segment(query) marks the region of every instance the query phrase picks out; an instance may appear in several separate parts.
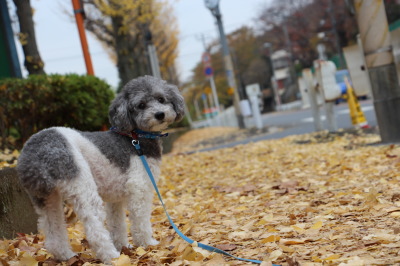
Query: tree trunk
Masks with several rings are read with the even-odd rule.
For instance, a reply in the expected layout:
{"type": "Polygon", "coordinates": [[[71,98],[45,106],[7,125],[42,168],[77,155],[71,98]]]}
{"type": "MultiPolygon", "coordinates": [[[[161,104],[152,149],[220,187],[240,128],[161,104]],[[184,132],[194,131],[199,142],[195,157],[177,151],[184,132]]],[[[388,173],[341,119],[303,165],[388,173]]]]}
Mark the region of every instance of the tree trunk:
{"type": "Polygon", "coordinates": [[[117,65],[120,81],[122,86],[124,85],[133,78],[137,77],[138,75],[134,66],[134,59],[131,55],[132,51],[134,50],[134,46],[130,37],[129,34],[123,32],[120,30],[124,27],[123,22],[123,18],[119,16],[114,16],[116,17],[111,17],[113,29],[113,33],[115,40],[115,49],[117,57],[117,65]]]}
{"type": "Polygon", "coordinates": [[[0,238],[14,238],[17,233],[36,233],[37,229],[37,216],[33,208],[30,200],[27,194],[20,184],[15,168],[6,168],[1,170],[0,171],[0,238]]]}
{"type": "Polygon", "coordinates": [[[33,18],[32,8],[29,0],[13,0],[15,5],[17,9],[17,14],[19,22],[20,28],[20,40],[23,50],[25,56],[24,65],[28,71],[29,75],[36,74],[45,74],[44,68],[44,64],[41,58],[37,46],[33,18]]]}

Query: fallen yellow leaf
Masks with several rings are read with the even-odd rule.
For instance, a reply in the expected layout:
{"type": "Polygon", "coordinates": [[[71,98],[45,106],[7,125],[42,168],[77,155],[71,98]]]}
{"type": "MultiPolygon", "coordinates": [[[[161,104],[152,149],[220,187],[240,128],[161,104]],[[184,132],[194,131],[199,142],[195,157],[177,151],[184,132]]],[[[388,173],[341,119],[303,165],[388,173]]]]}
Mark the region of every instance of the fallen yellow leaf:
{"type": "Polygon", "coordinates": [[[322,221],[318,221],[311,227],[310,228],[311,230],[315,230],[319,229],[323,226],[323,222],[322,221]]]}
{"type": "Polygon", "coordinates": [[[147,253],[148,252],[141,247],[138,247],[136,250],[137,255],[141,256],[147,253]]]}
{"type": "Polygon", "coordinates": [[[306,230],[298,226],[294,225],[291,227],[297,232],[301,234],[305,232],[306,230]]]}
{"type": "Polygon", "coordinates": [[[261,239],[261,243],[266,243],[279,241],[280,240],[280,236],[276,235],[272,235],[268,237],[262,240],[261,239]]]}
{"type": "Polygon", "coordinates": [[[203,254],[196,252],[189,244],[184,251],[182,255],[182,259],[184,260],[193,261],[201,261],[203,258],[203,254]]]}
{"type": "Polygon", "coordinates": [[[327,261],[327,262],[339,259],[339,258],[342,256],[338,254],[335,254],[331,255],[321,260],[326,261],[327,261]]]}
{"type": "Polygon", "coordinates": [[[284,253],[280,250],[276,250],[272,252],[271,252],[269,256],[269,258],[271,261],[275,261],[280,258],[283,254],[284,253]]]}
{"type": "Polygon", "coordinates": [[[130,266],[132,265],[130,260],[129,256],[125,255],[126,254],[121,254],[119,258],[115,259],[113,259],[112,264],[114,266],[130,266]]]}
{"type": "Polygon", "coordinates": [[[36,266],[38,265],[38,261],[34,258],[27,252],[25,252],[21,257],[19,261],[19,265],[24,266],[36,266]]]}

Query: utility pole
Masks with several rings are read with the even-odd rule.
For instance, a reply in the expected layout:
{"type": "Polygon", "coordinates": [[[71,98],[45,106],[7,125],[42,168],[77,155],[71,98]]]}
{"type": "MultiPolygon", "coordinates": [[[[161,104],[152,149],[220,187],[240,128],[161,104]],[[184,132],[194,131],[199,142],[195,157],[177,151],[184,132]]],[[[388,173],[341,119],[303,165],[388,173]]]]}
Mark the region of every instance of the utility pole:
{"type": "Polygon", "coordinates": [[[271,43],[266,42],[263,46],[268,49],[269,54],[270,66],[272,70],[271,85],[273,91],[275,103],[276,105],[276,110],[280,110],[281,108],[281,101],[275,77],[275,73],[274,64],[272,56],[273,52],[271,43]]]}
{"type": "Polygon", "coordinates": [[[233,92],[233,98],[234,106],[239,128],[245,128],[244,120],[241,113],[240,104],[240,100],[235,79],[233,65],[229,50],[229,48],[223,26],[222,21],[222,15],[219,9],[219,0],[205,0],[205,4],[207,8],[209,8],[211,12],[216,19],[220,37],[220,40],[223,52],[225,69],[226,75],[228,80],[228,84],[230,88],[233,92]]]}
{"type": "Polygon", "coordinates": [[[329,0],[329,8],[328,8],[330,16],[332,27],[332,31],[334,35],[335,40],[335,44],[338,55],[338,68],[340,68],[344,66],[343,61],[343,55],[342,50],[340,44],[339,38],[337,30],[337,23],[336,21],[334,8],[333,4],[333,0],[329,0]]]}
{"type": "Polygon", "coordinates": [[[355,6],[357,21],[364,50],[365,60],[369,73],[374,101],[374,106],[380,133],[382,143],[393,143],[400,142],[400,87],[393,55],[389,29],[383,0],[354,0],[355,6]]]}
{"type": "Polygon", "coordinates": [[[217,111],[217,116],[216,121],[218,126],[222,125],[221,124],[220,117],[221,113],[217,91],[215,83],[214,78],[213,72],[211,64],[211,56],[207,48],[204,35],[201,36],[205,52],[204,52],[202,56],[202,60],[204,68],[204,73],[209,81],[210,83],[214,105],[217,111]]]}
{"type": "Polygon", "coordinates": [[[286,81],[286,86],[289,87],[293,82],[293,74],[294,70],[293,65],[292,59],[293,61],[292,46],[288,30],[287,26],[287,22],[285,22],[283,26],[283,30],[285,38],[286,48],[289,55],[289,75],[287,80],[286,81]]]}
{"type": "Polygon", "coordinates": [[[85,15],[82,1],[78,0],[72,0],[73,8],[80,38],[81,42],[81,45],[84,57],[86,67],[88,76],[89,75],[94,75],[94,72],[92,64],[91,58],[88,47],[84,26],[84,21],[85,15]]]}

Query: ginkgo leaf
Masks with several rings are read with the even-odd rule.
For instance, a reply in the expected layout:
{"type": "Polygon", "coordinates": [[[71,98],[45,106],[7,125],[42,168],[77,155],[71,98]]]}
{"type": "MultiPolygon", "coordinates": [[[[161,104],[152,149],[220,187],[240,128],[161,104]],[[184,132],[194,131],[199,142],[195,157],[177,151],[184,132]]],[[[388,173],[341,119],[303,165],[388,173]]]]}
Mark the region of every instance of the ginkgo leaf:
{"type": "Polygon", "coordinates": [[[36,266],[38,265],[38,261],[28,252],[25,252],[21,257],[19,260],[19,265],[24,266],[36,266]]]}
{"type": "Polygon", "coordinates": [[[319,229],[323,226],[323,222],[321,221],[319,221],[317,222],[309,228],[312,230],[316,230],[319,229]]]}
{"type": "MultiPolygon", "coordinates": [[[[338,265],[394,265],[400,263],[397,253],[400,247],[400,227],[398,223],[400,208],[400,159],[400,146],[374,146],[366,144],[378,141],[379,136],[356,131],[350,134],[345,132],[338,134],[322,132],[253,143],[226,149],[190,154],[176,153],[163,156],[161,175],[158,185],[169,212],[176,225],[194,241],[223,249],[235,256],[263,261],[267,264],[271,263],[283,265],[333,264],[338,265]]],[[[148,247],[123,248],[123,255],[113,261],[123,265],[243,265],[243,262],[204,250],[198,246],[188,244],[176,234],[170,225],[161,205],[155,196],[151,221],[153,225],[153,237],[160,240],[160,244],[148,247]]],[[[17,265],[24,254],[29,254],[40,264],[57,265],[52,256],[44,247],[44,235],[19,234],[15,239],[0,239],[0,264],[17,265]]],[[[75,260],[86,265],[99,264],[86,240],[83,224],[75,219],[68,219],[68,235],[73,248],[81,253],[75,260]]],[[[200,134],[196,130],[187,136],[194,143],[203,139],[204,131],[200,134]]],[[[67,205],[65,213],[72,218],[72,206],[67,205]]],[[[208,128],[206,132],[212,132],[213,128],[208,128]]],[[[132,235],[128,242],[133,243],[132,235]]]]}
{"type": "Polygon", "coordinates": [[[130,258],[126,255],[125,254],[121,254],[117,259],[112,259],[114,260],[112,262],[113,266],[128,266],[132,265],[131,262],[130,258]]]}

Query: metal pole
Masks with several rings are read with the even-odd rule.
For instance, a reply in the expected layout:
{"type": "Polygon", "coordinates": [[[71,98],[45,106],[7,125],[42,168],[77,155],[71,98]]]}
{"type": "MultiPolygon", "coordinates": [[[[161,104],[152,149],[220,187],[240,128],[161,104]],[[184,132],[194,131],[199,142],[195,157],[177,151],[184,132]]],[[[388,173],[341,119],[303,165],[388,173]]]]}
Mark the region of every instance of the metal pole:
{"type": "Polygon", "coordinates": [[[329,0],[329,12],[331,20],[333,35],[334,33],[335,43],[336,48],[338,55],[338,68],[341,68],[343,65],[343,57],[342,50],[340,44],[339,38],[337,30],[337,24],[334,12],[333,0],[329,0]]]}
{"type": "Polygon", "coordinates": [[[77,25],[80,38],[81,42],[81,45],[84,57],[86,67],[88,76],[89,75],[94,75],[94,72],[90,55],[84,27],[84,13],[83,6],[81,6],[81,1],[77,0],[72,0],[73,8],[77,25]]]}
{"type": "Polygon", "coordinates": [[[214,101],[215,107],[216,108],[218,113],[220,112],[219,100],[217,94],[215,82],[213,77],[212,75],[209,79],[214,101]]]}
{"type": "Polygon", "coordinates": [[[205,116],[208,126],[211,126],[210,115],[205,112],[207,109],[209,112],[209,106],[207,101],[207,97],[206,94],[202,94],[203,106],[204,110],[203,112],[205,116]]]}
{"type": "Polygon", "coordinates": [[[357,21],[364,50],[365,60],[369,72],[371,83],[375,110],[381,138],[383,143],[391,143],[400,142],[400,88],[395,64],[393,56],[389,30],[383,0],[355,0],[355,6],[357,21]]]}
{"type": "Polygon", "coordinates": [[[324,105],[326,114],[326,118],[329,132],[336,132],[338,128],[337,127],[336,117],[334,109],[334,102],[330,101],[329,102],[325,102],[324,105]]]}
{"type": "Polygon", "coordinates": [[[194,102],[194,104],[196,116],[198,120],[201,119],[201,114],[199,106],[197,99],[195,99],[194,102]]]}
{"type": "Polygon", "coordinates": [[[292,72],[293,67],[292,58],[293,58],[292,51],[292,47],[290,38],[287,27],[287,26],[286,22],[283,26],[284,36],[285,36],[286,48],[289,54],[289,75],[285,85],[289,86],[286,88],[287,90],[292,83],[293,81],[293,70],[292,72]]]}
{"type": "Polygon", "coordinates": [[[147,45],[150,61],[152,73],[153,76],[161,79],[161,74],[160,72],[159,63],[157,55],[155,46],[152,44],[148,44],[148,47],[147,45]]]}
{"type": "Polygon", "coordinates": [[[269,53],[270,65],[272,69],[272,74],[271,83],[272,89],[274,93],[274,97],[276,105],[276,110],[280,110],[281,108],[281,101],[280,96],[278,90],[277,83],[275,77],[274,63],[273,60],[272,55],[273,53],[272,48],[272,44],[270,43],[264,43],[264,47],[268,48],[269,53]]]}
{"type": "Polygon", "coordinates": [[[215,82],[213,77],[212,75],[209,79],[210,81],[210,85],[211,87],[214,100],[215,107],[217,110],[217,115],[216,119],[218,126],[221,126],[221,122],[220,113],[221,115],[219,101],[217,93],[216,88],[215,82]]]}
{"type": "Polygon", "coordinates": [[[157,54],[156,49],[152,41],[152,34],[147,24],[143,24],[145,37],[145,43],[147,47],[148,58],[150,63],[151,71],[153,76],[161,79],[161,73],[160,71],[158,58],[157,54]]]}
{"type": "Polygon", "coordinates": [[[223,26],[222,21],[222,16],[219,9],[219,5],[213,10],[213,14],[216,18],[220,36],[220,40],[223,52],[225,69],[229,87],[233,89],[233,99],[235,111],[237,117],[239,128],[245,128],[244,120],[241,113],[240,104],[239,105],[240,100],[234,75],[234,71],[232,61],[229,50],[229,48],[223,26]]]}

